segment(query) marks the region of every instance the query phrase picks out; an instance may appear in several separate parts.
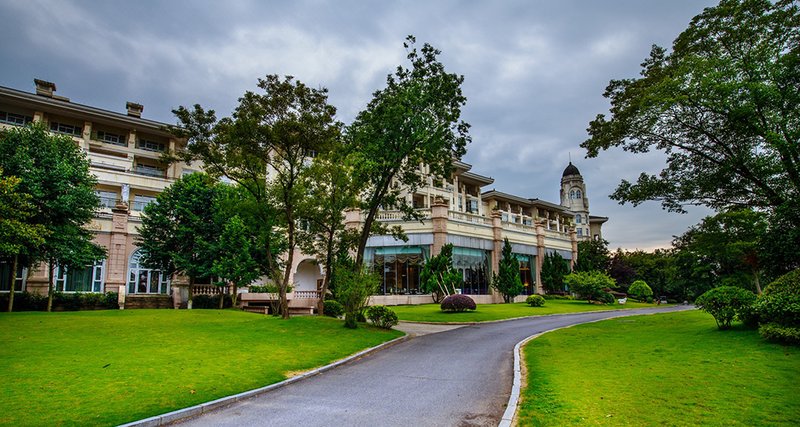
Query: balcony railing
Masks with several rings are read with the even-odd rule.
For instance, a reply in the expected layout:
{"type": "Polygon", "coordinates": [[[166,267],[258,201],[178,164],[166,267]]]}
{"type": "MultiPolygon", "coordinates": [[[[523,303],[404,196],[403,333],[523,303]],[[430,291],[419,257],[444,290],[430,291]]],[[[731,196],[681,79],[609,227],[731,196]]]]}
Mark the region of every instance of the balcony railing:
{"type": "Polygon", "coordinates": [[[448,214],[449,219],[456,221],[472,223],[473,224],[492,226],[492,219],[478,215],[461,212],[454,211],[450,210],[448,214]]]}
{"type": "Polygon", "coordinates": [[[166,171],[160,168],[152,167],[138,165],[134,168],[133,172],[137,174],[142,175],[161,178],[166,178],[166,171]]]}
{"type": "MultiPolygon", "coordinates": [[[[382,211],[377,213],[376,218],[379,221],[407,221],[404,218],[404,213],[400,211],[396,211],[382,211]]],[[[429,208],[421,208],[419,209],[414,209],[419,213],[420,213],[423,219],[431,219],[431,212],[429,208]]]]}

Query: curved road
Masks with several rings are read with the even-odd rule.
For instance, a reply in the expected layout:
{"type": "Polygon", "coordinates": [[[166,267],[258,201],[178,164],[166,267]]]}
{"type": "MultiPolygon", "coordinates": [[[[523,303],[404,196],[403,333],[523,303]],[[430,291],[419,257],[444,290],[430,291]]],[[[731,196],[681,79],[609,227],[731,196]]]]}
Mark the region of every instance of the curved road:
{"type": "Polygon", "coordinates": [[[498,425],[510,394],[513,375],[513,349],[516,343],[534,334],[565,326],[628,315],[656,313],[691,309],[686,306],[535,317],[503,322],[470,325],[448,331],[417,337],[329,371],[185,421],[181,425],[206,426],[331,426],[473,426],[498,425]]]}

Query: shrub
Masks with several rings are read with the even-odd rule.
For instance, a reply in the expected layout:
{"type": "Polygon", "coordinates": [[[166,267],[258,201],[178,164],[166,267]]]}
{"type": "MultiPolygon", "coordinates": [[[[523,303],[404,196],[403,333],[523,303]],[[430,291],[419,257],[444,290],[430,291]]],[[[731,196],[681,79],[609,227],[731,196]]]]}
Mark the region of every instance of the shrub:
{"type": "Polygon", "coordinates": [[[597,300],[603,303],[608,305],[612,305],[616,303],[616,299],[614,295],[608,292],[602,292],[597,298],[597,300]]]}
{"type": "Polygon", "coordinates": [[[781,276],[772,282],[764,289],[763,294],[768,295],[779,293],[784,293],[789,294],[800,295],[800,269],[798,269],[781,276]]]}
{"type": "Polygon", "coordinates": [[[469,296],[461,294],[455,294],[445,297],[441,303],[440,307],[442,311],[457,312],[461,312],[469,310],[476,310],[476,303],[469,296]]]}
{"type": "Polygon", "coordinates": [[[324,316],[337,317],[344,315],[344,308],[338,301],[334,300],[326,300],[324,303],[324,316]]]}
{"type": "Polygon", "coordinates": [[[232,301],[229,295],[210,295],[200,294],[198,295],[194,295],[192,299],[192,309],[219,309],[219,301],[221,297],[224,298],[223,307],[228,308],[232,306],[232,301]]]}
{"type": "Polygon", "coordinates": [[[648,302],[652,301],[653,291],[645,281],[641,280],[637,280],[632,283],[627,292],[629,296],[639,301],[645,301],[649,300],[648,302]]]}
{"type": "Polygon", "coordinates": [[[389,329],[398,324],[398,317],[394,311],[385,306],[378,305],[376,306],[371,306],[366,309],[366,316],[374,325],[385,329],[389,329]]]}
{"type": "Polygon", "coordinates": [[[570,295],[550,294],[546,294],[542,297],[546,300],[573,300],[573,297],[570,295]]]}
{"type": "Polygon", "coordinates": [[[357,323],[363,316],[363,311],[370,296],[374,293],[378,286],[380,278],[376,275],[355,267],[356,269],[345,267],[335,268],[334,278],[334,287],[336,300],[343,305],[345,320],[345,327],[353,329],[357,327],[357,323]]]}
{"type": "Polygon", "coordinates": [[[529,306],[534,307],[541,307],[545,305],[545,299],[543,296],[539,295],[531,295],[526,298],[526,302],[529,306]]]}
{"type": "Polygon", "coordinates": [[[800,295],[784,293],[774,293],[767,295],[762,295],[753,306],[753,310],[757,313],[758,319],[761,323],[767,324],[772,323],[783,326],[790,327],[800,327],[800,295]]]}
{"type": "Polygon", "coordinates": [[[800,345],[800,328],[783,326],[773,323],[767,323],[761,325],[759,328],[759,334],[768,341],[794,345],[800,345]]]}
{"type": "Polygon", "coordinates": [[[722,286],[707,291],[695,300],[695,305],[702,310],[710,314],[714,317],[719,329],[729,329],[732,321],[744,308],[753,304],[757,297],[751,292],[742,288],[729,286],[722,286]]]}
{"type": "Polygon", "coordinates": [[[604,273],[597,271],[590,271],[588,272],[582,272],[572,273],[564,277],[564,284],[568,286],[569,290],[579,295],[584,299],[591,301],[602,301],[601,298],[605,299],[604,294],[608,293],[603,289],[614,287],[616,281],[604,273]]]}
{"type": "Polygon", "coordinates": [[[748,328],[753,329],[757,329],[759,325],[760,317],[757,308],[758,300],[755,303],[747,306],[743,306],[737,314],[738,319],[748,328]]]}

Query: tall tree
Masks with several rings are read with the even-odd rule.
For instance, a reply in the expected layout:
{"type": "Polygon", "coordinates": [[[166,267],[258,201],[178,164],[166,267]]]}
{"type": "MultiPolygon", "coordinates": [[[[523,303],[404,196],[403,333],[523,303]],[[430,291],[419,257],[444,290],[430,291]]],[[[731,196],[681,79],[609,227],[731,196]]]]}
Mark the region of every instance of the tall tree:
{"type": "Polygon", "coordinates": [[[610,119],[601,114],[588,126],[590,138],[581,144],[592,158],[602,150],[620,146],[627,151],[638,153],[659,150],[666,154],[666,166],[658,175],[642,174],[634,184],[624,179],[611,197],[621,203],[629,202],[636,205],[648,200],[659,200],[665,209],[681,212],[686,204],[704,205],[717,209],[736,207],[757,207],[771,209],[791,201],[797,207],[800,191],[800,108],[800,18],[798,2],[790,0],[722,0],[718,6],[705,9],[673,43],[672,52],[656,45],[642,64],[641,78],[610,81],[604,96],[611,100],[610,119]]]}
{"type": "Polygon", "coordinates": [[[29,194],[19,192],[18,187],[21,180],[17,177],[4,175],[4,171],[0,167],[0,257],[11,260],[9,283],[9,290],[8,313],[13,311],[16,281],[16,275],[20,258],[34,252],[42,245],[47,234],[47,230],[40,224],[33,224],[29,222],[34,213],[34,206],[31,202],[29,194]]]}
{"type": "Polygon", "coordinates": [[[263,268],[278,287],[282,317],[289,318],[287,292],[297,238],[296,222],[301,217],[298,209],[306,195],[302,177],[309,164],[308,157],[316,153],[325,152],[339,135],[341,126],[335,119],[336,109],[327,103],[327,89],[313,89],[289,76],[282,79],[276,75],[268,75],[263,79],[259,79],[258,86],[264,93],[246,92],[239,100],[239,105],[231,117],[217,121],[213,110],[207,111],[195,104],[193,111],[181,106],[174,111],[182,127],[172,129],[176,134],[190,139],[185,152],[175,154],[178,159],[202,161],[207,172],[215,176],[224,176],[244,187],[256,203],[262,223],[269,231],[264,233],[265,257],[263,268]],[[271,239],[277,230],[285,231],[285,251],[275,251],[271,239]]]}
{"type": "Polygon", "coordinates": [[[574,266],[574,270],[579,272],[592,271],[599,271],[605,273],[609,266],[611,258],[608,249],[608,241],[601,239],[592,239],[578,242],[578,254],[577,261],[574,266]]]}
{"type": "Polygon", "coordinates": [[[99,199],[93,191],[96,181],[89,171],[89,162],[85,154],[70,137],[50,134],[41,124],[35,123],[25,127],[10,129],[0,133],[0,166],[8,176],[17,176],[20,180],[18,188],[21,193],[28,194],[34,207],[29,223],[38,224],[46,230],[47,237],[42,245],[30,252],[27,258],[28,266],[43,261],[48,262],[48,311],[52,310],[54,271],[57,265],[67,268],[80,268],[106,256],[105,249],[93,243],[93,234],[83,226],[90,222],[99,206],[99,199]]]}
{"type": "Polygon", "coordinates": [[[505,303],[510,303],[517,296],[521,293],[524,288],[521,280],[518,260],[512,252],[512,246],[506,237],[502,250],[502,256],[499,262],[498,272],[493,275],[492,287],[502,295],[505,303]]]}
{"type": "MultiPolygon", "coordinates": [[[[229,283],[233,286],[231,298],[233,307],[237,305],[238,288],[249,285],[261,276],[251,250],[251,234],[242,220],[237,214],[224,223],[224,227],[216,247],[216,257],[212,265],[212,273],[221,279],[221,285],[223,286],[229,283]]],[[[223,308],[224,296],[220,295],[220,308],[223,308]]]]}
{"type": "Polygon", "coordinates": [[[570,273],[570,267],[568,262],[557,252],[551,252],[546,254],[542,262],[541,272],[540,275],[542,284],[546,293],[556,293],[565,291],[564,290],[563,278],[570,273]]]}
{"type": "Polygon", "coordinates": [[[219,216],[215,215],[219,198],[221,184],[205,173],[193,173],[177,180],[163,192],[158,195],[156,201],[146,206],[143,212],[137,242],[144,254],[143,264],[151,268],[158,269],[170,275],[179,274],[189,277],[187,309],[192,309],[193,288],[197,278],[210,277],[213,271],[213,263],[217,254],[216,244],[221,236],[223,225],[218,221],[219,216]]]}
{"type": "Polygon", "coordinates": [[[324,267],[325,273],[322,284],[318,306],[319,315],[324,314],[324,300],[329,288],[330,280],[333,275],[334,262],[338,254],[345,253],[354,246],[355,237],[351,231],[346,229],[344,219],[345,211],[357,206],[357,187],[353,184],[352,165],[352,157],[343,151],[343,147],[339,146],[336,150],[316,156],[305,176],[306,182],[304,186],[308,192],[307,203],[302,207],[300,216],[308,227],[300,230],[299,237],[300,246],[306,254],[315,254],[318,262],[324,267]]]}
{"type": "Polygon", "coordinates": [[[462,157],[469,140],[468,131],[469,125],[460,119],[461,109],[466,101],[461,89],[464,76],[448,73],[438,58],[440,51],[426,43],[419,51],[415,46],[415,37],[409,36],[404,44],[412,68],[399,66],[394,74],[388,75],[386,87],[375,92],[366,109],[358,114],[348,131],[349,141],[356,157],[355,182],[362,189],[361,208],[364,215],[364,224],[359,237],[356,258],[357,265],[362,265],[367,241],[370,235],[381,228],[375,218],[380,209],[400,209],[406,219],[420,219],[419,215],[403,196],[424,185],[425,169],[433,176],[447,177],[451,175],[453,159],[462,157]]]}

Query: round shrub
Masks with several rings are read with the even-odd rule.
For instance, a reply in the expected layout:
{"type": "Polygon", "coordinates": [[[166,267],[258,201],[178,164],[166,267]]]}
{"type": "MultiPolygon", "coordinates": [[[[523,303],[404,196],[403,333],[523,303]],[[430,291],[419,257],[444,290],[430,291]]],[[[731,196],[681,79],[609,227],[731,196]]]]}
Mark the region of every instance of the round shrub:
{"type": "Polygon", "coordinates": [[[756,298],[755,294],[742,288],[729,286],[721,286],[707,291],[695,300],[695,305],[700,309],[710,314],[714,317],[719,329],[726,329],[730,328],[732,320],[747,307],[751,305],[755,302],[756,298]]]}
{"type": "Polygon", "coordinates": [[[768,285],[763,292],[764,295],[769,295],[778,293],[782,293],[798,295],[800,294],[800,269],[798,269],[781,276],[768,285]]]}
{"type": "Polygon", "coordinates": [[[545,298],[543,296],[539,295],[531,295],[526,298],[526,302],[529,306],[534,307],[540,307],[544,306],[545,302],[545,298]]]}
{"type": "Polygon", "coordinates": [[[632,283],[627,292],[629,296],[639,301],[652,301],[653,291],[645,281],[641,280],[637,280],[632,283]]]}
{"type": "Polygon", "coordinates": [[[774,293],[767,295],[762,295],[752,307],[757,314],[759,321],[766,324],[772,323],[783,326],[790,327],[800,327],[800,295],[796,294],[780,293],[774,293]]]}
{"type": "Polygon", "coordinates": [[[603,303],[608,305],[612,305],[616,303],[616,299],[613,294],[612,294],[608,292],[604,292],[600,294],[599,294],[597,298],[597,300],[603,303]]]}
{"type": "Polygon", "coordinates": [[[331,317],[338,317],[344,315],[344,308],[338,301],[334,300],[325,300],[324,303],[324,310],[323,315],[331,317]]]}
{"type": "Polygon", "coordinates": [[[374,325],[385,329],[389,329],[398,324],[398,317],[394,311],[385,306],[379,305],[371,306],[366,309],[366,316],[374,325]]]}
{"type": "Polygon", "coordinates": [[[469,296],[461,294],[448,295],[442,302],[440,306],[442,311],[459,312],[476,309],[476,303],[469,296]]]}

